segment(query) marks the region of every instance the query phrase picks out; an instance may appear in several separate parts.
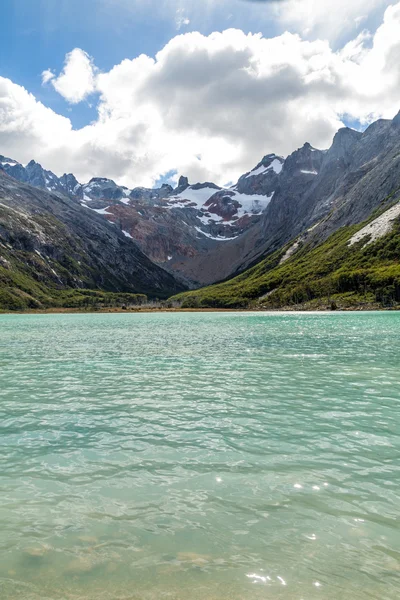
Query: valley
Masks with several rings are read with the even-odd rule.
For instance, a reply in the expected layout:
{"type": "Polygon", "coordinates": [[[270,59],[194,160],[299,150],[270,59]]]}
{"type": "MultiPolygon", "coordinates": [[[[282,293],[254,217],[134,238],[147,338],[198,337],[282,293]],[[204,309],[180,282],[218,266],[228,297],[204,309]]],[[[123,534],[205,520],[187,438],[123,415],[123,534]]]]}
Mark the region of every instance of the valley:
{"type": "Polygon", "coordinates": [[[400,166],[400,113],[392,120],[378,120],[362,132],[344,128],[338,131],[329,150],[319,150],[306,143],[286,158],[270,153],[235,183],[225,188],[211,182],[193,183],[181,175],[174,189],[169,183],[154,189],[139,187],[128,189],[107,178],[95,177],[85,184],[79,183],[73,174],[56,175],[32,160],[25,166],[6,156],[0,156],[0,280],[2,284],[0,305],[6,309],[67,306],[73,296],[73,306],[93,306],[93,290],[100,292],[100,306],[125,304],[123,300],[101,298],[101,293],[141,294],[154,301],[172,298],[171,302],[187,308],[274,308],[323,305],[342,308],[359,305],[396,306],[400,300],[399,234],[400,166]]]}

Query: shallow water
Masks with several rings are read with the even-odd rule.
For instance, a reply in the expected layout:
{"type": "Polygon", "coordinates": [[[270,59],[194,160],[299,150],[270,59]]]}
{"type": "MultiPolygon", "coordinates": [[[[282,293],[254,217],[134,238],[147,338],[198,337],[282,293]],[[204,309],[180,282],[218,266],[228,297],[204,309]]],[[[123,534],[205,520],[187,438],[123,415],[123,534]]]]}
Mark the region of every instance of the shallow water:
{"type": "Polygon", "coordinates": [[[120,599],[295,600],[394,600],[400,597],[400,313],[293,314],[195,313],[190,314],[0,315],[0,600],[115,600],[120,599]]]}

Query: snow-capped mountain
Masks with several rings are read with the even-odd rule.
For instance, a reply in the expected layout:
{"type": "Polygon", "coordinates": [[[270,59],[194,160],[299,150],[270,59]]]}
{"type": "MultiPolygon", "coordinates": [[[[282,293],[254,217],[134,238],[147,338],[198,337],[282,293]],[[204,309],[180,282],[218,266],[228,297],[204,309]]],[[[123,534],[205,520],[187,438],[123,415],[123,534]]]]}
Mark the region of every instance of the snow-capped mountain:
{"type": "Polygon", "coordinates": [[[195,282],[204,282],[203,276],[185,268],[194,257],[204,255],[219,244],[237,239],[257,222],[272,200],[284,163],[283,158],[270,153],[254,169],[241,177],[235,186],[224,188],[210,182],[190,184],[186,177],[181,176],[175,189],[166,184],[154,189],[139,187],[131,189],[119,185],[110,179],[99,177],[92,178],[88,183],[80,184],[73,174],[65,174],[60,178],[34,161],[25,166],[10,158],[0,156],[0,168],[15,179],[55,193],[66,194],[88,209],[102,215],[117,226],[127,237],[135,240],[143,251],[155,262],[195,282]]]}
{"type": "Polygon", "coordinates": [[[137,245],[125,237],[120,230],[95,213],[84,208],[75,199],[18,181],[0,169],[0,305],[13,309],[23,306],[33,308],[46,306],[52,294],[67,289],[99,289],[114,292],[124,292],[146,294],[154,298],[166,297],[175,291],[181,291],[186,288],[178,279],[155,264],[141,252],[137,245]]]}
{"type": "Polygon", "coordinates": [[[329,150],[319,150],[306,143],[285,159],[274,154],[268,154],[251,170],[241,176],[234,186],[222,187],[210,182],[190,183],[186,177],[181,176],[175,189],[166,184],[156,189],[137,187],[129,190],[109,179],[96,177],[83,185],[70,173],[59,178],[33,161],[25,166],[10,158],[0,155],[0,170],[20,181],[49,191],[54,195],[67,195],[87,213],[97,213],[118,229],[120,235],[135,242],[151,260],[194,286],[209,284],[229,277],[256,263],[262,257],[278,249],[299,235],[304,239],[321,240],[338,228],[360,222],[399,188],[398,158],[400,154],[399,130],[400,114],[392,120],[378,120],[362,132],[346,128],[339,129],[329,150]]]}

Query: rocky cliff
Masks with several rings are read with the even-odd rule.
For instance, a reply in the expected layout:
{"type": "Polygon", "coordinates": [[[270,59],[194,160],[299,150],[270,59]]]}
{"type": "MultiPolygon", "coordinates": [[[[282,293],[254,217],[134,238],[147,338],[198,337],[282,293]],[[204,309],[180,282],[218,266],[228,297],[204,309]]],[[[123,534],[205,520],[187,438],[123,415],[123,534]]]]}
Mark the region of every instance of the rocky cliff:
{"type": "Polygon", "coordinates": [[[72,174],[64,174],[61,178],[32,161],[25,167],[14,160],[0,155],[0,169],[19,181],[59,194],[67,195],[88,210],[97,213],[112,223],[129,239],[133,239],[144,253],[153,261],[178,276],[192,286],[197,286],[219,277],[206,269],[196,269],[196,264],[225,243],[239,238],[258,223],[272,198],[284,160],[274,155],[268,155],[253,170],[246,174],[232,188],[222,188],[211,182],[190,184],[186,177],[181,176],[175,190],[167,183],[156,189],[138,187],[131,189],[118,185],[110,179],[98,177],[93,178],[86,184],[80,184],[72,174]]]}
{"type": "Polygon", "coordinates": [[[36,282],[55,289],[78,288],[89,288],[120,292],[142,293],[154,297],[165,297],[176,291],[184,289],[184,285],[172,275],[153,263],[141,251],[134,242],[126,237],[119,228],[109,222],[102,216],[82,206],[77,200],[17,181],[0,170],[0,280],[2,292],[5,288],[20,294],[29,294],[29,282],[36,282]]]}
{"type": "Polygon", "coordinates": [[[388,196],[400,187],[400,113],[394,120],[378,120],[362,132],[344,128],[338,131],[330,148],[326,150],[315,149],[308,142],[285,159],[274,154],[268,154],[250,171],[241,176],[235,185],[223,188],[211,182],[190,184],[186,177],[181,176],[175,189],[166,184],[156,189],[138,188],[128,189],[106,178],[96,177],[86,184],[80,184],[72,174],[66,174],[59,178],[33,161],[24,167],[12,159],[0,155],[0,169],[16,179],[63,196],[67,195],[89,214],[96,214],[112,223],[119,234],[136,243],[146,256],[193,287],[223,280],[240,272],[299,236],[316,244],[322,241],[339,228],[361,222],[388,196]]]}

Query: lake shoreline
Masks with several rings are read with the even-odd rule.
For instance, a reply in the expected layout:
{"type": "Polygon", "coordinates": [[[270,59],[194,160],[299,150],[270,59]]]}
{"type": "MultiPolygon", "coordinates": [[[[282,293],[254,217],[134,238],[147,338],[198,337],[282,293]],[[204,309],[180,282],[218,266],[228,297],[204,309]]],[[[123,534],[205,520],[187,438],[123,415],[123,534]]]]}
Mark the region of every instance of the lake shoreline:
{"type": "Polygon", "coordinates": [[[270,308],[182,308],[138,307],[124,308],[117,307],[113,308],[90,309],[74,308],[64,308],[60,307],[41,309],[31,309],[22,311],[0,310],[0,315],[5,314],[9,315],[12,314],[121,314],[144,313],[226,313],[236,312],[285,313],[315,313],[370,312],[396,312],[400,311],[400,307],[386,308],[370,305],[366,307],[344,307],[333,310],[329,308],[317,307],[311,307],[307,308],[296,306],[297,307],[270,308]]]}

